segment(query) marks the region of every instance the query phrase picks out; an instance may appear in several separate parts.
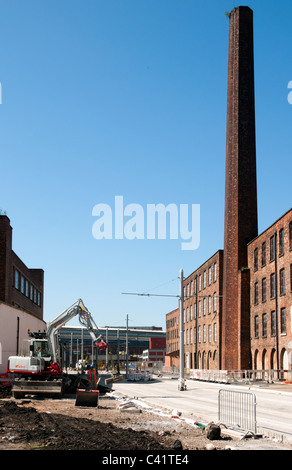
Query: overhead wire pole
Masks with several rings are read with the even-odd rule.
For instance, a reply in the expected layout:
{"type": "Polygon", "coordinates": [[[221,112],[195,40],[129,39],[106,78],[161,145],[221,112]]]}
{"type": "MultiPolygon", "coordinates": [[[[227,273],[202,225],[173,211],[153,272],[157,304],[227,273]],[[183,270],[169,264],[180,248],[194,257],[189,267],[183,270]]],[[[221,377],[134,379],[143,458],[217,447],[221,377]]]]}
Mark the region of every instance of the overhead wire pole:
{"type": "Polygon", "coordinates": [[[181,269],[180,272],[180,300],[179,298],[180,304],[180,373],[179,390],[182,391],[186,390],[186,384],[184,374],[184,341],[183,320],[183,309],[184,299],[183,278],[183,269],[181,269]]]}
{"type": "MultiPolygon", "coordinates": [[[[106,348],[106,371],[108,371],[108,348],[106,348]]],[[[106,326],[106,342],[108,345],[108,326],[106,326]]]]}
{"type": "Polygon", "coordinates": [[[126,316],[126,378],[128,378],[128,351],[129,353],[128,348],[128,313],[126,316]]]}
{"type": "Polygon", "coordinates": [[[183,278],[183,268],[180,271],[180,295],[155,294],[145,293],[128,293],[122,292],[122,294],[131,295],[143,296],[172,297],[179,298],[180,306],[180,377],[178,389],[181,391],[186,390],[186,384],[184,374],[184,346],[183,323],[183,305],[184,301],[183,278]]]}

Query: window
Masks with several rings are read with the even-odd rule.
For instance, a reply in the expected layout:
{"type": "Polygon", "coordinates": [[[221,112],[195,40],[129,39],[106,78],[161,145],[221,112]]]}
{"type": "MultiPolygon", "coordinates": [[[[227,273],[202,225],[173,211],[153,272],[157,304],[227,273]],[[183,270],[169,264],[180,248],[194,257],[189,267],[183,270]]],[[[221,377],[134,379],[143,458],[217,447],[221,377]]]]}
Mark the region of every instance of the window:
{"type": "Polygon", "coordinates": [[[206,288],[206,271],[204,271],[203,276],[203,288],[206,288]]]}
{"type": "Polygon", "coordinates": [[[18,270],[16,268],[15,270],[15,276],[14,283],[14,287],[19,290],[20,274],[18,270]]]}
{"type": "Polygon", "coordinates": [[[286,310],[285,308],[281,308],[281,334],[286,334],[286,310]]]}
{"type": "Polygon", "coordinates": [[[280,295],[285,295],[285,270],[284,268],[280,270],[280,295]]]}
{"type": "Polygon", "coordinates": [[[203,303],[203,316],[207,315],[206,314],[206,299],[204,296],[203,303]]]}
{"type": "Polygon", "coordinates": [[[198,329],[198,342],[201,343],[201,326],[199,326],[198,329]]]}
{"type": "Polygon", "coordinates": [[[26,278],[25,287],[25,293],[26,297],[29,297],[29,282],[26,278]]]}
{"type": "Polygon", "coordinates": [[[209,267],[208,272],[208,284],[211,285],[212,279],[212,267],[209,267]]]}
{"type": "Polygon", "coordinates": [[[214,270],[213,277],[215,283],[217,279],[217,264],[215,261],[214,266],[214,270]]]}
{"type": "Polygon", "coordinates": [[[215,322],[213,325],[213,334],[214,342],[218,341],[217,340],[217,325],[215,322]]]}
{"type": "Polygon", "coordinates": [[[24,294],[25,292],[25,279],[23,275],[20,276],[21,281],[20,288],[21,293],[24,294]]]}
{"type": "Polygon", "coordinates": [[[201,316],[201,301],[199,301],[199,308],[198,315],[200,319],[201,316]]]}
{"type": "Polygon", "coordinates": [[[208,311],[209,315],[211,313],[212,299],[211,295],[209,295],[208,300],[208,311]]]}
{"type": "Polygon", "coordinates": [[[217,297],[216,292],[214,292],[213,299],[213,309],[215,313],[217,310],[217,297]]]}
{"type": "Polygon", "coordinates": [[[40,308],[41,304],[41,294],[38,290],[37,294],[38,298],[37,300],[37,304],[40,308]]]}
{"type": "Polygon", "coordinates": [[[45,343],[42,341],[34,341],[33,344],[33,356],[35,357],[40,355],[40,357],[50,357],[51,354],[49,350],[49,342],[45,343]]]}
{"type": "Polygon", "coordinates": [[[271,335],[274,336],[276,335],[276,313],[277,312],[273,311],[271,313],[271,335]]]}
{"type": "Polygon", "coordinates": [[[13,286],[29,299],[33,302],[40,307],[41,305],[41,294],[29,281],[23,274],[21,274],[19,270],[14,267],[13,268],[13,286]]]}
{"type": "Polygon", "coordinates": [[[194,319],[198,318],[197,317],[197,305],[195,302],[194,307],[194,319]]]}
{"type": "Polygon", "coordinates": [[[284,254],[284,232],[283,227],[281,230],[280,228],[279,235],[279,254],[280,256],[284,254]]]}
{"type": "Polygon", "coordinates": [[[266,264],[266,242],[263,242],[262,245],[262,266],[265,266],[266,264]]]}
{"type": "Polygon", "coordinates": [[[255,248],[254,253],[254,271],[257,271],[258,269],[258,248],[255,248]]]}
{"type": "Polygon", "coordinates": [[[206,326],[204,323],[203,328],[203,341],[205,344],[206,340],[206,326]]]}
{"type": "Polygon", "coordinates": [[[254,285],[254,304],[257,305],[258,303],[258,283],[257,281],[254,285]]]}
{"type": "Polygon", "coordinates": [[[272,236],[270,239],[270,261],[273,261],[275,258],[275,236],[272,236]]]}
{"type": "Polygon", "coordinates": [[[262,316],[262,336],[265,337],[267,336],[267,315],[265,312],[262,316]]]}
{"type": "Polygon", "coordinates": [[[209,324],[208,327],[208,342],[211,343],[212,341],[212,331],[211,324],[209,324]]]}
{"type": "Polygon", "coordinates": [[[270,298],[271,298],[275,297],[276,293],[275,286],[275,273],[272,273],[270,277],[270,298]]]}
{"type": "Polygon", "coordinates": [[[201,273],[199,276],[199,291],[201,291],[201,286],[202,288],[201,283],[202,285],[201,278],[201,273]]]}
{"type": "Polygon", "coordinates": [[[263,278],[262,281],[262,302],[265,302],[266,300],[266,278],[263,278]]]}
{"type": "Polygon", "coordinates": [[[259,329],[258,316],[255,316],[254,321],[254,334],[256,338],[259,336],[259,329]]]}

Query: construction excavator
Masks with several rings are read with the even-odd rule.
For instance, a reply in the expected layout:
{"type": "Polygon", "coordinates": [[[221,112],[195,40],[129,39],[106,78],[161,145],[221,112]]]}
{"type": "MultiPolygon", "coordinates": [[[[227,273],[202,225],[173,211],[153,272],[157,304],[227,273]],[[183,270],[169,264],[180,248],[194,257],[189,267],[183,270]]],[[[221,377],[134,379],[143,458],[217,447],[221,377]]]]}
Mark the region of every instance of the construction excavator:
{"type": "Polygon", "coordinates": [[[98,382],[89,381],[88,386],[83,382],[83,389],[79,388],[83,374],[65,374],[62,369],[61,364],[61,357],[59,343],[59,330],[70,320],[78,315],[80,323],[87,328],[95,345],[99,350],[103,350],[108,347],[93,319],[90,313],[83,303],[82,299],[78,299],[74,304],[64,311],[53,320],[47,324],[45,332],[31,332],[28,328],[28,335],[30,339],[26,340],[28,344],[27,353],[19,356],[10,356],[8,360],[7,372],[11,380],[12,388],[12,395],[16,398],[21,398],[28,394],[57,397],[63,397],[66,390],[76,390],[77,395],[76,404],[83,402],[83,397],[88,404],[93,396],[93,403],[96,403],[96,396],[84,393],[98,388],[98,382]]]}

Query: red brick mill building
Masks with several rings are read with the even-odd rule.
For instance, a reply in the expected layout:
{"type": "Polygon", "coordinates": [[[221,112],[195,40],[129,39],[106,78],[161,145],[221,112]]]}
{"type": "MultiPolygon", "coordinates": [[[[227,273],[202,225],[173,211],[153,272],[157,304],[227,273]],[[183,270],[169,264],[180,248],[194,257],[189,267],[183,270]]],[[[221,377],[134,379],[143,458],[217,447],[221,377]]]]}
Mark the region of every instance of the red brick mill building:
{"type": "MultiPolygon", "coordinates": [[[[258,233],[255,126],[253,27],[253,11],[248,7],[237,7],[232,10],[229,17],[229,37],[225,187],[224,250],[219,250],[184,280],[184,364],[187,369],[230,370],[292,370],[292,362],[292,209],[290,209],[262,233],[258,233]]],[[[178,308],[166,315],[166,366],[179,366],[179,347],[180,317],[178,308]]]]}
{"type": "Polygon", "coordinates": [[[250,319],[251,341],[250,345],[252,366],[253,369],[279,369],[283,370],[291,369],[292,357],[292,324],[291,320],[292,312],[292,208],[282,216],[270,227],[248,244],[248,263],[250,270],[250,319]]]}

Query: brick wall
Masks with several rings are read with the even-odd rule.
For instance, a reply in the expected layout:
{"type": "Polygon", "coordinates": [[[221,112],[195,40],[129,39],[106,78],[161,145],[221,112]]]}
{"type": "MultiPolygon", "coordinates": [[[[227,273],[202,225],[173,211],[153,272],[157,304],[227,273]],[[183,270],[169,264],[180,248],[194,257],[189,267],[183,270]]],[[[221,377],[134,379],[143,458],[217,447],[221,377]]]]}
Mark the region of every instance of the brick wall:
{"type": "Polygon", "coordinates": [[[282,368],[285,362],[291,369],[292,335],[291,329],[292,301],[291,285],[292,267],[292,210],[290,210],[248,245],[248,262],[250,270],[251,305],[250,312],[251,345],[252,363],[254,369],[270,368],[275,369],[282,368]],[[284,268],[285,278],[285,292],[281,292],[281,284],[280,273],[284,268]],[[281,309],[285,309],[286,317],[286,325],[281,325],[281,309]],[[284,236],[283,254],[280,250],[281,246],[280,237],[281,229],[284,236]],[[275,291],[273,292],[273,278],[275,282],[275,291]],[[272,248],[272,257],[271,254],[271,242],[275,249],[272,248]],[[263,258],[263,249],[265,249],[265,255],[263,258]],[[273,245],[273,236],[276,244],[273,245]]]}
{"type": "MultiPolygon", "coordinates": [[[[222,299],[223,269],[223,251],[219,250],[214,255],[184,280],[184,325],[183,329],[184,333],[184,361],[185,367],[194,368],[202,368],[219,369],[220,365],[221,333],[220,329],[221,321],[222,299]]],[[[173,366],[179,357],[180,337],[180,311],[179,308],[166,315],[166,336],[167,346],[166,353],[172,360],[173,366]]]]}
{"type": "Polygon", "coordinates": [[[149,349],[165,349],[166,347],[166,338],[160,338],[150,337],[149,342],[149,349]]]}
{"type": "Polygon", "coordinates": [[[34,269],[28,268],[12,249],[12,229],[8,216],[0,216],[0,301],[18,307],[27,312],[32,314],[40,319],[43,319],[43,303],[44,281],[44,271],[41,269],[34,269]]]}
{"type": "Polygon", "coordinates": [[[166,348],[165,365],[170,367],[172,366],[179,367],[179,344],[180,320],[180,316],[179,307],[166,315],[166,348]]]}

